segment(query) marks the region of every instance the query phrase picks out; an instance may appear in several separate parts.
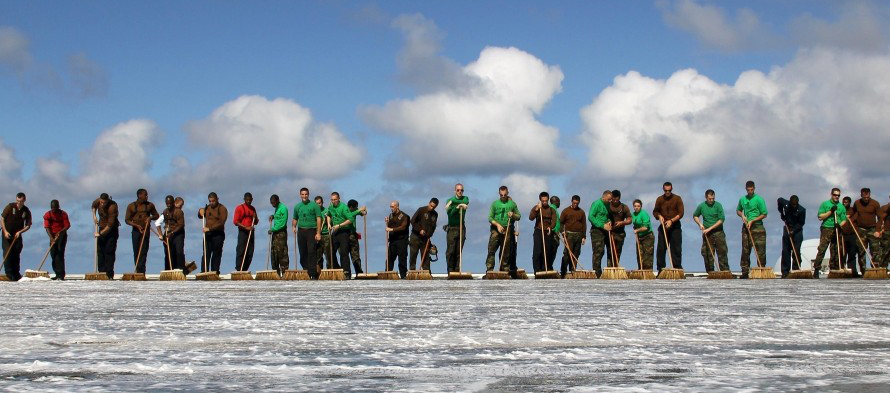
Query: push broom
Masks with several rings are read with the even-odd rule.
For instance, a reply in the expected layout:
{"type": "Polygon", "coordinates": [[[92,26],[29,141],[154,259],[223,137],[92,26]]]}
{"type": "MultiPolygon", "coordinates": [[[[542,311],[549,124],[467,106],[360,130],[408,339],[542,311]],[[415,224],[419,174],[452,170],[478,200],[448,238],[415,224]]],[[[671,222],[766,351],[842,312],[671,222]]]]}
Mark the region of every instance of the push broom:
{"type": "Polygon", "coordinates": [[[146,222],[140,242],[140,246],[136,255],[136,260],[134,266],[134,272],[130,273],[124,273],[122,279],[124,281],[146,281],[147,279],[145,273],[138,273],[138,263],[142,256],[141,252],[143,248],[147,233],[149,232],[150,218],[146,222]]]}
{"type": "Polygon", "coordinates": [[[750,269],[749,277],[752,279],[775,279],[776,277],[774,269],[769,267],[765,266],[766,261],[760,261],[759,255],[752,233],[749,226],[745,225],[746,230],[754,253],[756,258],[757,266],[750,269]]]}
{"type": "Polygon", "coordinates": [[[596,271],[592,270],[585,270],[579,269],[580,263],[578,259],[574,254],[570,245],[564,232],[561,232],[565,244],[565,248],[568,252],[572,263],[573,271],[566,274],[565,279],[597,279],[596,271]]]}
{"type": "MultiPolygon", "coordinates": [[[[325,223],[326,224],[329,232],[328,236],[329,238],[329,269],[322,269],[317,280],[330,281],[341,281],[345,280],[345,274],[342,265],[343,261],[340,261],[341,268],[336,270],[335,266],[333,249],[332,230],[331,226],[327,219],[325,223]]],[[[347,260],[346,263],[350,263],[347,260]]]]}
{"type": "MultiPolygon", "coordinates": [[[[295,231],[293,235],[294,239],[294,270],[289,269],[285,270],[284,274],[282,279],[286,281],[303,280],[310,280],[310,276],[306,270],[297,269],[299,265],[298,258],[298,251],[297,234],[295,231]]],[[[258,274],[256,279],[260,279],[258,274]]]]}
{"type": "Polygon", "coordinates": [[[609,237],[612,266],[607,266],[604,270],[601,279],[624,280],[628,279],[627,271],[622,266],[621,268],[612,232],[611,229],[608,233],[609,237]]]}
{"type": "Polygon", "coordinates": [[[431,240],[429,237],[426,242],[423,250],[421,254],[421,269],[417,270],[409,270],[406,276],[406,280],[432,280],[432,276],[429,270],[423,269],[423,265],[425,262],[430,248],[431,240]]]}
{"type": "MultiPolygon", "coordinates": [[[[386,250],[385,257],[386,255],[385,264],[385,271],[377,272],[377,280],[399,280],[400,278],[399,273],[393,270],[390,270],[389,251],[389,231],[386,231],[386,250]]],[[[396,263],[393,261],[393,265],[396,263]]]]}
{"type": "Polygon", "coordinates": [[[669,240],[667,236],[667,229],[664,222],[663,217],[658,217],[662,227],[663,235],[666,247],[666,253],[667,253],[670,265],[670,268],[665,268],[661,270],[656,278],[659,279],[685,279],[685,273],[683,269],[678,269],[674,267],[672,260],[671,246],[669,240]]]}
{"type": "Polygon", "coordinates": [[[355,278],[358,280],[376,280],[379,276],[375,273],[368,273],[368,256],[367,233],[367,221],[366,217],[362,216],[363,226],[363,231],[360,236],[363,238],[364,242],[365,260],[364,258],[365,266],[364,273],[357,274],[355,278]]]}
{"type": "Polygon", "coordinates": [[[865,280],[885,280],[889,278],[886,273],[886,269],[877,266],[874,262],[874,257],[871,252],[873,250],[867,248],[858,232],[858,230],[854,228],[854,232],[862,249],[867,255],[872,268],[867,268],[862,277],[865,280]]]}
{"type": "Polygon", "coordinates": [[[219,274],[215,271],[211,271],[208,262],[208,257],[206,239],[206,232],[204,232],[203,228],[206,227],[206,220],[207,206],[205,206],[204,214],[202,218],[202,236],[204,252],[203,259],[203,272],[196,275],[196,280],[207,281],[219,281],[220,279],[219,274]]]}
{"type": "Polygon", "coordinates": [[[812,270],[801,270],[801,261],[799,253],[794,245],[793,236],[787,224],[784,224],[784,227],[788,236],[792,251],[792,255],[797,263],[797,269],[790,271],[786,278],[791,279],[813,279],[813,274],[812,270]]]}
{"type": "Polygon", "coordinates": [[[50,245],[36,270],[31,270],[29,269],[25,271],[25,277],[34,279],[35,278],[49,278],[49,272],[41,270],[46,260],[56,241],[56,239],[53,239],[50,244],[50,245]]]}
{"type": "Polygon", "coordinates": [[[266,265],[266,270],[261,271],[257,271],[255,280],[279,280],[281,279],[279,270],[270,270],[272,243],[272,237],[270,234],[269,238],[266,265]]]}
{"type": "Polygon", "coordinates": [[[829,260],[829,273],[827,278],[832,279],[852,278],[852,269],[846,269],[843,267],[846,259],[842,252],[841,236],[837,219],[837,214],[835,210],[834,215],[834,220],[835,226],[834,231],[836,236],[837,260],[837,269],[831,269],[829,260]]]}
{"type": "MultiPolygon", "coordinates": [[[[11,241],[5,254],[4,255],[2,263],[0,263],[0,271],[3,271],[2,270],[5,265],[5,263],[13,247],[13,246],[18,239],[18,234],[16,234],[11,241]]],[[[0,281],[11,281],[8,276],[4,273],[0,273],[0,281]]]]}
{"type": "Polygon", "coordinates": [[[253,233],[253,228],[249,232],[247,241],[244,249],[244,253],[242,259],[239,270],[235,271],[230,274],[230,279],[234,281],[249,280],[253,280],[253,277],[249,271],[244,271],[244,265],[246,261],[246,258],[252,237],[253,233]]]}
{"type": "Polygon", "coordinates": [[[535,272],[535,279],[556,279],[560,278],[559,272],[549,270],[549,265],[547,259],[546,245],[543,221],[543,204],[539,204],[539,219],[541,232],[541,236],[543,256],[543,262],[545,270],[542,272],[535,272]]]}
{"type": "Polygon", "coordinates": [[[711,271],[708,272],[708,279],[733,279],[734,277],[730,270],[721,270],[717,260],[717,256],[710,242],[707,234],[702,231],[702,236],[706,243],[709,250],[709,254],[713,262],[711,271]]]}
{"type": "Polygon", "coordinates": [[[169,239],[166,235],[166,230],[165,235],[162,241],[165,246],[166,252],[168,259],[168,270],[161,271],[159,278],[160,281],[185,281],[186,279],[185,275],[181,269],[174,269],[172,265],[172,256],[170,248],[169,239]]]}
{"type": "MultiPolygon", "coordinates": [[[[99,280],[97,281],[109,280],[109,279],[106,273],[98,271],[98,238],[96,236],[94,244],[94,266],[95,270],[91,273],[86,273],[84,276],[84,280],[99,280]]],[[[95,226],[95,232],[98,233],[98,223],[95,226]]]]}
{"type": "Polygon", "coordinates": [[[462,269],[462,256],[463,234],[463,217],[465,213],[465,209],[463,213],[459,211],[459,235],[458,240],[459,264],[459,268],[457,272],[449,272],[448,279],[466,280],[470,280],[473,278],[471,272],[464,272],[462,269]]]}
{"type": "Polygon", "coordinates": [[[654,273],[651,269],[644,269],[642,263],[643,258],[638,234],[635,231],[635,238],[636,248],[638,252],[637,256],[638,266],[639,269],[629,272],[629,279],[646,280],[655,279],[656,277],[654,273]]]}
{"type": "Polygon", "coordinates": [[[504,240],[502,245],[498,270],[487,271],[483,278],[484,279],[510,279],[509,272],[503,270],[503,264],[505,255],[507,254],[506,249],[507,241],[509,234],[509,226],[510,226],[512,217],[508,217],[507,226],[504,227],[504,240]]]}

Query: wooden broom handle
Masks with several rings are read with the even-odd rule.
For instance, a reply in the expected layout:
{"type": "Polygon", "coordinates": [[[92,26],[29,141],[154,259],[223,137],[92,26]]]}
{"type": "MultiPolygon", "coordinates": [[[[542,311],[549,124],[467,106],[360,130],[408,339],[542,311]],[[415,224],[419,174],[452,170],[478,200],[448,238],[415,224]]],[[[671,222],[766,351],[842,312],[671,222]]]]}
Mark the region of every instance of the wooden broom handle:
{"type": "Polygon", "coordinates": [[[614,240],[614,238],[611,230],[607,232],[609,233],[610,248],[612,256],[613,263],[614,267],[619,267],[620,262],[618,259],[616,247],[614,240]]]}
{"type": "Polygon", "coordinates": [[[746,224],[745,223],[745,228],[746,228],[753,251],[754,251],[758,267],[761,268],[763,267],[759,258],[759,254],[757,250],[753,236],[750,230],[750,227],[746,224]]]}
{"type": "Polygon", "coordinates": [[[425,259],[430,248],[431,240],[431,238],[428,238],[423,251],[421,254],[421,269],[419,270],[423,270],[422,267],[424,266],[422,266],[425,261],[425,259]]]}
{"type": "MultiPolygon", "coordinates": [[[[98,237],[95,237],[94,244],[94,272],[98,272],[98,237]]],[[[98,223],[96,223],[95,226],[95,232],[98,233],[99,231],[98,223]]]]}
{"type": "Polygon", "coordinates": [[[45,262],[47,258],[49,253],[54,245],[56,241],[55,237],[51,242],[41,261],[41,262],[36,270],[40,271],[45,262]]]}
{"type": "Polygon", "coordinates": [[[459,272],[463,272],[462,267],[462,250],[463,224],[463,218],[464,212],[461,212],[458,204],[459,222],[459,236],[458,240],[459,256],[459,272]]]}
{"type": "Polygon", "coordinates": [[[797,262],[798,267],[797,271],[801,269],[801,264],[800,257],[794,245],[793,235],[790,229],[787,224],[788,223],[784,223],[784,226],[789,238],[789,242],[791,246],[792,250],[792,254],[796,260],[797,262]]]}
{"type": "Polygon", "coordinates": [[[838,265],[838,270],[843,270],[843,266],[842,259],[843,257],[841,253],[841,243],[840,245],[841,240],[839,228],[836,210],[833,214],[834,218],[836,240],[838,265]]]}
{"type": "Polygon", "coordinates": [[[506,251],[507,240],[509,235],[509,228],[511,223],[512,217],[508,217],[508,220],[507,225],[504,229],[504,239],[501,251],[501,255],[498,270],[501,270],[503,267],[503,263],[506,251]]]}
{"type": "Polygon", "coordinates": [[[641,247],[639,239],[639,236],[637,232],[634,232],[636,245],[637,246],[638,254],[638,264],[639,270],[643,270],[642,263],[642,254],[641,247]]]}
{"type": "Polygon", "coordinates": [[[861,237],[858,233],[858,229],[854,227],[853,231],[857,238],[864,252],[865,251],[867,250],[867,254],[869,258],[870,263],[872,266],[872,268],[876,268],[876,264],[875,266],[874,261],[873,255],[871,255],[871,249],[867,249],[861,237]]]}
{"type": "Polygon", "coordinates": [[[362,215],[363,221],[363,232],[362,234],[364,242],[365,260],[365,274],[369,274],[368,271],[368,252],[367,239],[368,241],[367,232],[367,220],[366,216],[362,215]]]}
{"type": "MultiPolygon", "coordinates": [[[[334,255],[333,250],[332,229],[331,225],[326,221],[325,223],[328,228],[329,234],[329,250],[330,258],[329,262],[331,265],[332,270],[333,268],[333,257],[334,255]]],[[[342,271],[342,261],[340,261],[341,269],[342,271]]],[[[330,219],[330,217],[327,218],[330,219]]]]}
{"type": "Polygon", "coordinates": [[[206,232],[203,230],[206,226],[206,219],[207,209],[205,205],[204,213],[202,219],[202,229],[201,227],[202,234],[202,238],[204,253],[203,257],[204,261],[204,272],[209,271],[207,261],[207,253],[206,236],[206,232]]]}
{"type": "Polygon", "coordinates": [[[266,270],[270,270],[271,256],[272,238],[272,234],[270,234],[269,237],[268,247],[267,258],[266,270]]]}
{"type": "Polygon", "coordinates": [[[543,203],[539,203],[540,205],[539,210],[539,219],[541,230],[541,235],[543,254],[543,263],[545,268],[545,272],[549,272],[549,267],[547,259],[546,244],[544,231],[543,216],[543,203]]]}
{"type": "Polygon", "coordinates": [[[720,271],[720,269],[718,269],[717,258],[717,257],[712,247],[708,237],[704,232],[704,230],[702,230],[702,236],[705,240],[709,250],[710,254],[710,255],[713,259],[712,270],[716,271],[720,271]]]}
{"type": "Polygon", "coordinates": [[[140,246],[137,254],[135,263],[134,264],[136,269],[138,269],[138,262],[141,257],[141,251],[142,251],[146,236],[149,230],[150,226],[150,219],[147,219],[146,222],[142,237],[140,241],[140,246]]]}
{"type": "Polygon", "coordinates": [[[659,220],[661,224],[663,235],[666,245],[668,258],[671,266],[671,269],[675,268],[674,267],[672,260],[671,248],[670,243],[668,239],[667,233],[667,229],[664,222],[663,217],[659,217],[659,220]]]}
{"type": "MultiPolygon", "coordinates": [[[[386,249],[385,272],[386,271],[390,271],[389,268],[390,261],[389,260],[389,231],[385,231],[386,249]]],[[[385,220],[385,227],[387,227],[386,223],[389,221],[385,220]]]]}
{"type": "Polygon", "coordinates": [[[16,233],[10,243],[8,247],[9,247],[4,255],[2,263],[0,263],[0,269],[4,266],[9,254],[12,250],[13,246],[15,242],[19,237],[18,233],[16,233]]]}
{"type": "Polygon", "coordinates": [[[565,243],[566,250],[568,251],[571,260],[573,264],[573,271],[577,271],[578,261],[576,257],[574,255],[572,251],[569,243],[565,234],[565,232],[561,232],[561,234],[565,243]]]}
{"type": "Polygon", "coordinates": [[[242,261],[239,268],[239,272],[243,271],[244,265],[248,251],[254,229],[250,229],[248,237],[245,247],[244,252],[242,257],[242,261]]]}

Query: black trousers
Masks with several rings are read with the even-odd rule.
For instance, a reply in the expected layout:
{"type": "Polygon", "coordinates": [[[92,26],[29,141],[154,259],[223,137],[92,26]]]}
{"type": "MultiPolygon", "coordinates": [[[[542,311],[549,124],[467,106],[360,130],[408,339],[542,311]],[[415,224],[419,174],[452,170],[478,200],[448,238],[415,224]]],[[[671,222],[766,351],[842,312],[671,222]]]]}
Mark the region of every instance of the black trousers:
{"type": "Polygon", "coordinates": [[[21,238],[15,239],[13,236],[11,239],[7,239],[4,232],[2,239],[2,243],[3,255],[8,255],[4,267],[6,276],[13,281],[19,281],[22,277],[20,270],[20,255],[23,248],[23,239],[21,238]],[[13,243],[13,238],[16,241],[13,243]]]}
{"type": "Polygon", "coordinates": [[[235,265],[235,271],[249,271],[253,256],[255,240],[253,234],[249,231],[244,230],[239,228],[239,230],[236,248],[235,265]],[[249,245],[248,242],[248,238],[250,238],[249,245]]]}
{"type": "Polygon", "coordinates": [[[317,232],[316,228],[299,228],[297,234],[297,242],[300,260],[300,264],[312,279],[317,279],[319,273],[317,269],[317,251],[318,243],[315,239],[315,235],[317,232]]]}
{"type": "Polygon", "coordinates": [[[400,277],[403,279],[406,277],[408,269],[407,261],[408,251],[408,236],[398,238],[390,238],[388,247],[389,247],[387,266],[387,271],[392,271],[394,266],[393,263],[397,257],[399,261],[398,265],[400,277]]]}
{"type": "Polygon", "coordinates": [[[185,231],[180,231],[170,235],[167,240],[167,244],[165,246],[165,263],[164,270],[169,269],[172,265],[172,270],[181,269],[184,274],[185,262],[184,247],[185,231]],[[168,259],[168,255],[172,258],[172,262],[168,259]]]}
{"type": "Polygon", "coordinates": [[[534,230],[533,237],[533,253],[532,258],[533,268],[535,272],[550,270],[547,258],[544,251],[545,246],[548,254],[555,245],[552,242],[552,236],[545,236],[542,240],[542,231],[539,227],[534,230]]]}
{"type": "Polygon", "coordinates": [[[803,239],[802,231],[797,231],[792,234],[792,238],[789,238],[787,231],[783,230],[782,243],[781,266],[782,274],[787,275],[791,270],[800,269],[798,265],[798,259],[801,258],[800,249],[803,239]],[[792,247],[792,239],[793,241],[793,250],[792,247]]]}
{"type": "Polygon", "coordinates": [[[205,233],[207,255],[202,256],[201,263],[202,272],[207,272],[205,266],[205,261],[209,268],[209,271],[213,271],[220,275],[221,260],[225,237],[225,231],[210,231],[205,233]]]}
{"type": "Polygon", "coordinates": [[[335,265],[344,270],[346,276],[350,277],[352,273],[351,269],[349,241],[350,232],[346,230],[341,230],[336,232],[332,235],[331,242],[334,255],[333,261],[335,265]]]}
{"type": "Polygon", "coordinates": [[[65,251],[67,243],[67,232],[58,235],[58,236],[53,246],[50,251],[50,256],[52,260],[52,266],[56,278],[62,279],[66,276],[65,267],[65,251]]]}
{"type": "Polygon", "coordinates": [[[845,267],[852,270],[852,274],[858,274],[857,261],[859,250],[858,239],[857,241],[856,235],[851,233],[852,234],[843,234],[842,236],[844,249],[845,263],[845,267]]]}
{"type": "Polygon", "coordinates": [[[114,227],[105,234],[98,237],[98,271],[106,273],[107,276],[110,280],[114,275],[114,267],[116,259],[116,250],[119,237],[119,231],[118,227],[114,227]]]}
{"type": "MultiPolygon", "coordinates": [[[[671,261],[675,269],[682,269],[682,230],[680,222],[675,222],[667,231],[667,237],[670,242],[671,261]]],[[[664,229],[661,225],[658,229],[658,240],[656,252],[657,262],[657,267],[659,272],[666,267],[666,263],[665,258],[667,249],[667,245],[665,243],[664,229]]]]}
{"type": "MultiPolygon", "coordinates": [[[[131,232],[131,239],[133,248],[134,262],[137,273],[145,273],[146,269],[146,265],[147,255],[149,251],[149,245],[150,243],[149,234],[145,234],[143,243],[143,234],[134,228],[131,232]],[[140,243],[141,245],[141,254],[140,251],[140,243]]],[[[150,231],[149,230],[146,226],[146,231],[150,231]]]]}

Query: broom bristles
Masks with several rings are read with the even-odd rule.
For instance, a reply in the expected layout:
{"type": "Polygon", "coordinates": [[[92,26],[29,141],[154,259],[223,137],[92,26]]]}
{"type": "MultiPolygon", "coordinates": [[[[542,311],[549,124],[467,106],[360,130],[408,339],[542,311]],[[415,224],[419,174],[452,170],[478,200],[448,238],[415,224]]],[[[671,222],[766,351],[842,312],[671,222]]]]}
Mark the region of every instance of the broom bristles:
{"type": "Polygon", "coordinates": [[[515,279],[529,279],[527,272],[526,273],[525,269],[518,269],[516,273],[516,275],[515,279]]]}
{"type": "Polygon", "coordinates": [[[544,271],[536,272],[535,275],[535,279],[559,279],[560,277],[559,272],[558,272],[554,270],[549,270],[551,271],[544,271]]]}
{"type": "Polygon", "coordinates": [[[0,275],[0,281],[4,281],[8,282],[11,281],[8,276],[7,277],[4,273],[3,275],[0,275]]]}
{"type": "Polygon", "coordinates": [[[634,270],[629,273],[629,278],[637,280],[652,280],[656,279],[656,274],[651,270],[645,269],[643,270],[634,270]]]}
{"type": "Polygon", "coordinates": [[[621,267],[608,267],[603,270],[603,273],[600,279],[609,280],[623,280],[628,279],[628,275],[626,270],[621,267]]]}
{"type": "Polygon", "coordinates": [[[247,280],[253,280],[253,278],[252,274],[248,271],[234,271],[230,273],[230,280],[236,281],[247,280]]]}
{"type": "Polygon", "coordinates": [[[318,280],[323,281],[340,281],[345,280],[345,272],[341,269],[322,269],[319,275],[318,280]]]}
{"type": "Polygon", "coordinates": [[[139,273],[134,272],[130,273],[126,273],[122,276],[122,280],[125,281],[147,281],[147,277],[146,277],[145,273],[139,273]]]}
{"type": "Polygon", "coordinates": [[[196,275],[196,280],[205,281],[220,281],[220,279],[219,275],[215,272],[203,272],[205,273],[200,273],[196,275]]]}
{"type": "Polygon", "coordinates": [[[310,280],[307,270],[285,270],[282,280],[288,281],[303,280],[310,280]]]}
{"type": "Polygon", "coordinates": [[[267,270],[265,271],[258,271],[256,274],[255,280],[280,280],[281,278],[276,270],[267,270]]]}
{"type": "Polygon", "coordinates": [[[109,280],[108,276],[105,273],[101,272],[95,272],[91,273],[86,273],[84,276],[84,280],[95,280],[100,281],[109,280]]]}
{"type": "Polygon", "coordinates": [[[752,267],[749,272],[749,279],[775,279],[776,277],[775,273],[773,268],[765,267],[752,267]]]}
{"type": "Polygon", "coordinates": [[[465,272],[461,271],[462,272],[449,272],[448,277],[449,280],[469,280],[473,279],[472,275],[473,274],[469,272],[465,272]]]}
{"type": "Polygon", "coordinates": [[[791,279],[813,279],[813,272],[810,270],[793,270],[789,272],[789,273],[786,277],[786,278],[791,279]]]}
{"type": "Polygon", "coordinates": [[[377,273],[377,279],[380,280],[399,280],[400,278],[398,272],[394,271],[383,271],[377,273]]]}
{"type": "Polygon", "coordinates": [[[867,268],[862,278],[866,280],[885,280],[889,278],[886,272],[886,269],[882,268],[867,268]]]}
{"type": "Polygon", "coordinates": [[[432,280],[432,276],[428,270],[409,270],[406,276],[406,280],[432,280]]]}
{"type": "Polygon", "coordinates": [[[658,274],[657,279],[667,279],[672,280],[685,279],[685,272],[683,269],[669,268],[665,268],[658,274]]]}
{"type": "Polygon", "coordinates": [[[510,277],[509,272],[501,271],[487,271],[485,275],[484,274],[483,279],[490,280],[510,279],[510,277]]]}
{"type": "Polygon", "coordinates": [[[166,270],[161,272],[159,278],[160,281],[182,281],[186,280],[186,278],[182,271],[177,269],[178,270],[166,270]]]}
{"type": "Polygon", "coordinates": [[[377,280],[379,276],[375,273],[361,273],[356,275],[355,279],[360,280],[377,280]]]}
{"type": "Polygon", "coordinates": [[[734,276],[731,271],[725,270],[720,270],[716,271],[712,271],[708,272],[708,279],[734,279],[734,276]]]}
{"type": "Polygon", "coordinates": [[[30,270],[30,269],[25,271],[25,277],[30,278],[39,278],[44,277],[49,278],[49,273],[46,271],[34,270],[30,270]]]}
{"type": "Polygon", "coordinates": [[[829,274],[828,274],[827,278],[832,279],[844,279],[853,277],[852,270],[850,269],[837,269],[833,270],[829,270],[829,274]]]}

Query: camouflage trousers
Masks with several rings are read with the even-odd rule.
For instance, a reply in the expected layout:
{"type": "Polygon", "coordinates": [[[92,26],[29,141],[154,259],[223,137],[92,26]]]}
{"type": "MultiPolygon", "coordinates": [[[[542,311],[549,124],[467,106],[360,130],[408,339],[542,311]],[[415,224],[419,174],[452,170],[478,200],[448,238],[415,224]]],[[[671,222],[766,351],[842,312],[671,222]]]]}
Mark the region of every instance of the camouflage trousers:
{"type": "Polygon", "coordinates": [[[286,229],[272,234],[271,265],[271,269],[278,271],[280,274],[289,268],[289,260],[287,238],[287,233],[286,229]]]}
{"type": "Polygon", "coordinates": [[[584,234],[581,232],[573,232],[565,231],[565,238],[566,244],[564,245],[564,249],[560,271],[563,276],[568,272],[577,270],[577,259],[581,252],[582,243],[582,239],[584,239],[584,234]]]}
{"type": "Polygon", "coordinates": [[[816,271],[820,271],[826,250],[831,247],[829,266],[830,270],[835,270],[839,268],[838,261],[838,241],[835,232],[836,232],[834,228],[830,228],[820,227],[820,240],[818,245],[816,258],[813,261],[813,267],[816,271]]]}
{"type": "Polygon", "coordinates": [[[416,262],[419,254],[422,260],[421,263],[421,270],[430,270],[430,264],[431,258],[429,253],[431,245],[429,241],[429,237],[422,237],[412,232],[409,239],[409,262],[410,270],[416,270],[416,262]]]}
{"type": "MultiPolygon", "coordinates": [[[[712,231],[702,237],[701,255],[703,256],[705,268],[707,272],[714,270],[715,264],[715,260],[714,253],[716,253],[719,264],[719,271],[729,271],[728,258],[728,252],[725,233],[722,229],[718,231],[712,231]]],[[[744,235],[747,237],[747,233],[744,235]]],[[[758,251],[760,250],[758,246],[758,251]]]]}
{"type": "Polygon", "coordinates": [[[619,231],[612,231],[612,242],[614,242],[615,248],[614,252],[617,256],[618,261],[613,261],[613,253],[611,245],[607,235],[606,242],[606,247],[607,251],[606,255],[608,263],[608,266],[618,267],[620,263],[621,255],[626,236],[626,232],[623,229],[619,231]]]}
{"type": "Polygon", "coordinates": [[[606,252],[606,244],[608,241],[608,234],[604,229],[594,228],[590,230],[591,240],[590,242],[593,253],[591,267],[596,271],[598,276],[602,274],[602,259],[606,252]]]}
{"type": "Polygon", "coordinates": [[[457,226],[448,226],[446,236],[446,259],[448,267],[448,272],[457,272],[461,270],[460,261],[460,252],[466,240],[466,232],[464,227],[462,239],[460,233],[460,228],[457,226]]]}
{"type": "Polygon", "coordinates": [[[757,262],[764,268],[768,262],[766,259],[766,232],[764,226],[758,222],[752,225],[750,229],[750,236],[744,224],[742,226],[742,250],[740,263],[743,276],[748,273],[751,263],[751,258],[752,244],[751,239],[753,236],[753,246],[756,250],[757,262]]]}
{"type": "Polygon", "coordinates": [[[361,267],[362,262],[360,254],[360,246],[358,237],[357,232],[350,232],[349,241],[349,251],[352,262],[355,269],[356,274],[364,273],[361,267]]]}
{"type": "Polygon", "coordinates": [[[868,248],[868,252],[859,243],[858,263],[863,273],[866,267],[872,267],[866,264],[866,254],[868,253],[868,260],[872,260],[876,267],[886,267],[886,261],[883,259],[882,254],[885,250],[883,246],[883,238],[874,237],[875,228],[868,228],[858,227],[859,237],[868,248]]]}
{"type": "Polygon", "coordinates": [[[321,234],[321,241],[318,242],[316,255],[317,257],[317,263],[318,269],[324,269],[324,261],[327,260],[327,269],[336,269],[340,266],[335,266],[331,258],[331,244],[332,246],[331,238],[329,234],[321,234]]]}
{"type": "Polygon", "coordinates": [[[495,258],[496,253],[500,250],[500,256],[497,262],[501,271],[509,271],[509,269],[511,254],[513,248],[512,243],[514,240],[513,231],[509,228],[507,228],[507,234],[503,234],[497,231],[495,226],[491,228],[490,234],[487,251],[488,250],[486,261],[486,271],[491,271],[495,270],[496,259],[495,258]],[[505,235],[506,237],[506,244],[505,241],[505,235]]]}
{"type": "Polygon", "coordinates": [[[639,236],[639,248],[637,254],[637,261],[642,270],[653,270],[653,264],[655,244],[655,237],[653,232],[649,232],[648,234],[639,236]]]}

